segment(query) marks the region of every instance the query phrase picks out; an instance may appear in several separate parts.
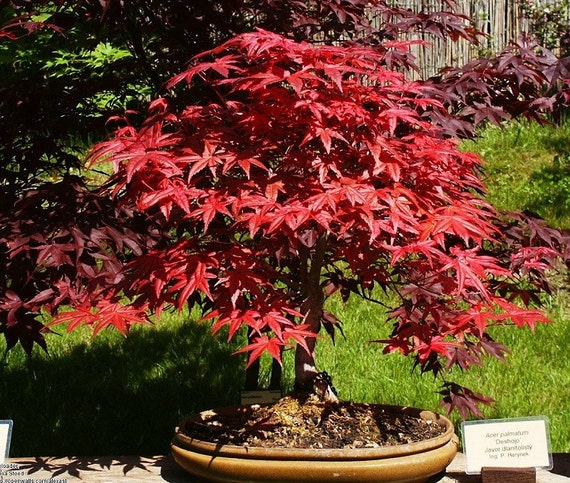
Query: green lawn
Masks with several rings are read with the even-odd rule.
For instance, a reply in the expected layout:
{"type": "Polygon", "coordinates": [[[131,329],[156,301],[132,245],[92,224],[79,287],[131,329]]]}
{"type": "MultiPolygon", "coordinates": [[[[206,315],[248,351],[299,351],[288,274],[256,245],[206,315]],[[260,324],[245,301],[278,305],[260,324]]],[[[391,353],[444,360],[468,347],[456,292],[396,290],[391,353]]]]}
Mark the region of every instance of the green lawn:
{"type": "MultiPolygon", "coordinates": [[[[492,333],[495,339],[509,347],[511,351],[505,364],[490,358],[484,368],[476,368],[465,373],[452,373],[451,378],[459,383],[493,398],[497,401],[495,405],[484,410],[486,418],[496,418],[545,415],[549,418],[553,452],[570,452],[570,437],[568,430],[570,423],[570,359],[569,355],[570,326],[567,322],[570,311],[570,300],[565,292],[549,299],[547,305],[554,323],[537,327],[535,332],[511,326],[495,329],[492,333]]],[[[322,341],[321,360],[324,369],[335,375],[333,381],[342,396],[348,399],[415,406],[435,410],[439,402],[439,383],[429,374],[421,376],[418,371],[412,371],[412,362],[397,354],[381,355],[382,347],[366,341],[387,336],[389,328],[382,329],[366,322],[382,319],[382,311],[355,301],[344,309],[340,307],[338,312],[345,323],[346,340],[339,340],[334,351],[328,341],[322,341]]],[[[455,413],[451,419],[458,425],[461,421],[455,413]]]]}
{"type": "MultiPolygon", "coordinates": [[[[126,340],[112,330],[92,339],[88,329],[48,336],[49,355],[37,350],[29,361],[19,348],[10,352],[0,368],[0,419],[14,419],[11,456],[56,455],[165,454],[176,422],[186,415],[202,409],[238,403],[243,381],[244,356],[230,356],[238,345],[226,343],[224,337],[211,338],[208,326],[198,323],[189,315],[167,316],[155,327],[137,327],[126,340]]],[[[544,301],[553,322],[534,331],[508,327],[494,330],[493,336],[513,350],[504,364],[491,360],[485,368],[453,375],[456,381],[497,400],[495,406],[484,411],[487,418],[545,415],[549,418],[553,452],[570,452],[570,359],[569,355],[570,327],[570,301],[565,278],[560,278],[560,291],[544,301]]],[[[328,338],[321,340],[318,353],[321,369],[329,371],[342,399],[415,406],[437,410],[439,382],[412,370],[412,362],[398,355],[382,355],[382,346],[368,341],[385,337],[391,328],[384,326],[385,315],[381,306],[350,300],[346,307],[334,298],[329,305],[344,323],[346,340],[339,336],[334,347],[328,338]]],[[[502,208],[534,209],[562,227],[569,228],[566,193],[568,147],[566,143],[570,128],[553,129],[514,124],[504,131],[490,127],[476,144],[465,144],[466,149],[478,150],[486,158],[485,177],[490,189],[489,198],[502,208]]],[[[285,354],[284,391],[292,386],[291,351],[285,354]]]]}
{"type": "Polygon", "coordinates": [[[525,209],[538,213],[554,226],[570,229],[570,121],[558,127],[549,125],[541,126],[535,123],[521,122],[513,122],[502,128],[494,126],[488,127],[476,141],[463,143],[463,149],[477,152],[485,160],[483,178],[489,189],[488,199],[499,208],[507,210],[518,210],[525,209]]]}

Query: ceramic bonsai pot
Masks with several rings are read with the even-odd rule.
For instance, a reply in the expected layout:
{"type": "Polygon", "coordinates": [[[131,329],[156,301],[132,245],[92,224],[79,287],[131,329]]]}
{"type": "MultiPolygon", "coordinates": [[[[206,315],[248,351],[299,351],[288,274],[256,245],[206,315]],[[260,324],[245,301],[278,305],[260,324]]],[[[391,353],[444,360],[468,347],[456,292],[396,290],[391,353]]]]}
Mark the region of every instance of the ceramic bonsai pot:
{"type": "MultiPolygon", "coordinates": [[[[220,445],[191,438],[181,430],[186,422],[201,417],[196,415],[181,423],[171,444],[171,449],[175,462],[186,471],[204,480],[222,482],[330,482],[425,482],[432,476],[445,470],[457,453],[459,442],[450,419],[433,412],[404,407],[382,406],[392,411],[400,411],[436,423],[442,427],[443,433],[436,437],[417,442],[374,448],[334,449],[299,449],[248,447],[233,445],[220,445]]],[[[213,410],[226,412],[240,410],[236,407],[213,410]]]]}

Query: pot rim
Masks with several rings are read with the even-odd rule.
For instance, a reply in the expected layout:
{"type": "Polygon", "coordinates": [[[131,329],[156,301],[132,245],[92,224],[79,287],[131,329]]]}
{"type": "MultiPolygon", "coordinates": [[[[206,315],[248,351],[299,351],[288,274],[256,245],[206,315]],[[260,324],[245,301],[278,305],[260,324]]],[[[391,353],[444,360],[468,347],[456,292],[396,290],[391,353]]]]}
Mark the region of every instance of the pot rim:
{"type": "Polygon", "coordinates": [[[435,412],[406,406],[355,403],[363,406],[374,407],[387,412],[399,412],[431,421],[445,427],[445,432],[438,436],[417,442],[371,448],[347,448],[341,449],[319,448],[269,448],[213,443],[204,441],[187,436],[181,430],[185,423],[200,418],[203,413],[226,413],[238,411],[247,411],[252,405],[224,407],[198,413],[182,420],[176,430],[172,445],[207,455],[231,457],[269,459],[316,460],[345,460],[380,459],[421,453],[441,447],[448,443],[454,436],[454,428],[452,423],[447,417],[435,412]]]}

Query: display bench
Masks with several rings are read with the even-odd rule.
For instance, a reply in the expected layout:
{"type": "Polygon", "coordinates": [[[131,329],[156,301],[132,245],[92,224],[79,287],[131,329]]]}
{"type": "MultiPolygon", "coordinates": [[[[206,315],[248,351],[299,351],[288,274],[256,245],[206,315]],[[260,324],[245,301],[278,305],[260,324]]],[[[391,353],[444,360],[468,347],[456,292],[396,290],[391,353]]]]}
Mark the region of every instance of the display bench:
{"type": "MultiPolygon", "coordinates": [[[[136,456],[110,457],[42,457],[10,458],[0,465],[0,480],[9,483],[70,483],[74,482],[111,483],[160,482],[179,483],[200,481],[193,478],[179,469],[170,456],[140,457],[136,456]]],[[[554,466],[552,471],[537,471],[533,480],[540,483],[570,482],[570,454],[553,454],[554,466]]],[[[482,482],[482,475],[465,475],[464,455],[459,453],[447,470],[446,474],[433,477],[429,482],[453,483],[482,482]]],[[[502,482],[508,481],[503,477],[502,482]]],[[[520,477],[517,481],[524,481],[520,477]]]]}

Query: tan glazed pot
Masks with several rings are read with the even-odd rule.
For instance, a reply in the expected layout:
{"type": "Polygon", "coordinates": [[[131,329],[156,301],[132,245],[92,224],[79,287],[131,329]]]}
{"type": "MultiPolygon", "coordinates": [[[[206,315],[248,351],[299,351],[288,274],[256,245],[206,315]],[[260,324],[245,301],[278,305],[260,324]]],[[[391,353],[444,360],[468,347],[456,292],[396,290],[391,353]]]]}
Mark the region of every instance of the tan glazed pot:
{"type": "MultiPolygon", "coordinates": [[[[432,476],[445,470],[458,452],[459,442],[450,419],[436,413],[410,408],[397,408],[393,406],[381,406],[392,411],[396,410],[433,421],[445,428],[445,432],[437,437],[414,443],[374,448],[342,449],[298,449],[246,447],[231,445],[219,445],[190,438],[178,429],[170,446],[174,459],[184,470],[207,481],[228,482],[348,482],[425,482],[432,476]]],[[[237,408],[223,408],[215,411],[235,411],[237,408]]],[[[195,414],[190,420],[201,417],[195,414]]]]}

